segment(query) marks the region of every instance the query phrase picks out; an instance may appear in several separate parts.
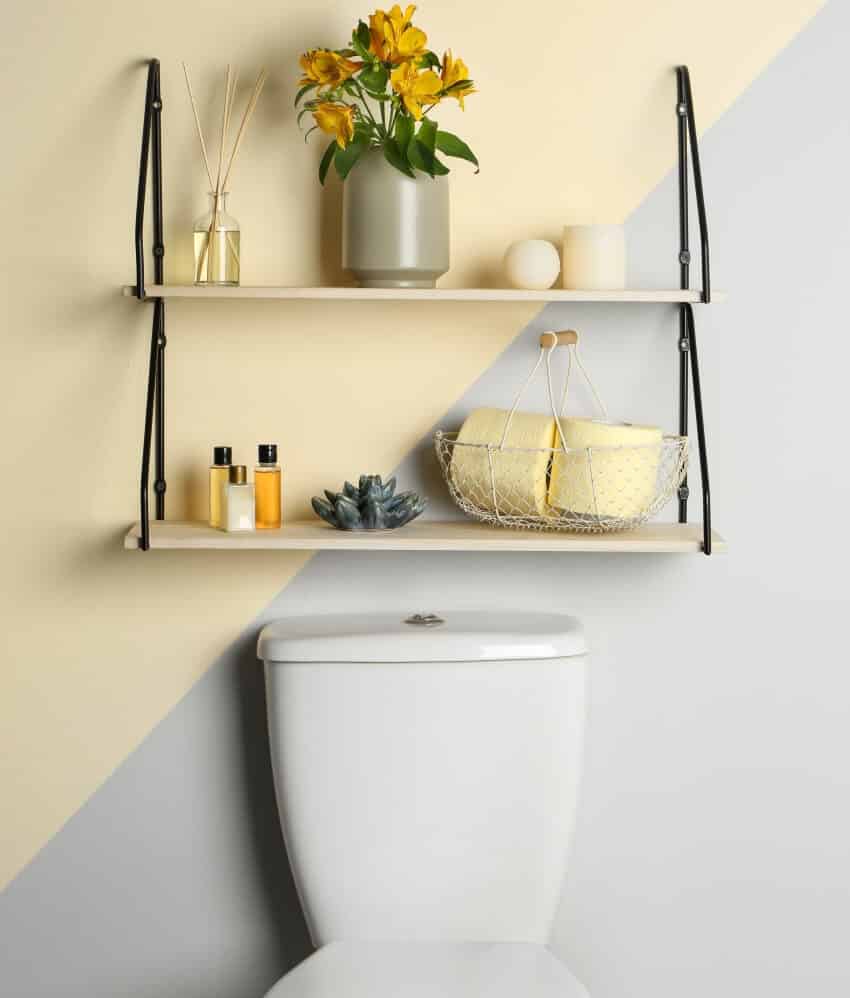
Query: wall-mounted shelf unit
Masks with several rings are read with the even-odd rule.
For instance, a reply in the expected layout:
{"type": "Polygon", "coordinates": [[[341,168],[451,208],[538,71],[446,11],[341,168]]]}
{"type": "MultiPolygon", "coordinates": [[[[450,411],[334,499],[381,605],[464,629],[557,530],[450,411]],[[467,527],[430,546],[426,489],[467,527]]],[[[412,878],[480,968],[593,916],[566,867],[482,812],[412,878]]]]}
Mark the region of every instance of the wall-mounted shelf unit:
{"type": "Polygon", "coordinates": [[[686,66],[677,67],[679,261],[679,290],[568,291],[564,290],[526,291],[507,289],[367,289],[351,287],[204,287],[164,284],[164,260],[160,64],[152,58],[148,69],[135,222],[136,283],[123,288],[123,293],[153,305],[140,485],[140,520],[125,537],[125,547],[144,550],[166,549],[390,550],[664,552],[702,552],[707,555],[726,546],[711,528],[710,490],[693,305],[721,298],[711,291],[707,223],[690,77],[686,66]],[[472,522],[419,521],[397,531],[365,535],[337,531],[317,522],[297,522],[277,531],[227,535],[202,525],[165,521],[165,302],[171,298],[198,301],[258,300],[440,302],[535,302],[544,303],[603,302],[670,304],[678,308],[679,400],[679,435],[687,436],[692,386],[701,475],[703,520],[701,525],[687,523],[689,490],[686,481],[678,491],[678,524],[650,524],[626,533],[591,535],[503,529],[472,522]],[[691,163],[699,225],[702,288],[690,289],[689,180],[691,163]],[[149,170],[152,176],[154,284],[146,285],[143,234],[149,170]],[[152,449],[154,460],[155,523],[150,522],[149,491],[152,449]]]}
{"type": "MultiPolygon", "coordinates": [[[[400,529],[388,531],[341,531],[315,520],[292,522],[278,530],[227,533],[196,522],[162,521],[151,524],[150,548],[166,550],[289,550],[513,552],[699,553],[703,546],[702,526],[697,524],[651,523],[630,531],[603,534],[573,533],[494,527],[470,521],[418,520],[400,529]]],[[[142,526],[137,522],[126,535],[124,545],[128,550],[138,550],[142,526]]],[[[713,533],[713,551],[725,550],[725,540],[713,533]]]]}
{"type": "MultiPolygon", "coordinates": [[[[583,302],[673,304],[702,302],[702,292],[694,290],[654,290],[650,289],[591,291],[548,289],[544,291],[505,289],[438,288],[434,289],[375,289],[355,287],[316,287],[149,285],[145,289],[147,298],[206,300],[267,300],[367,302],[431,302],[572,303],[583,302]]],[[[136,297],[136,286],[128,285],[122,288],[123,296],[136,297]]],[[[724,297],[722,292],[713,292],[714,301],[720,301],[724,297]]]]}

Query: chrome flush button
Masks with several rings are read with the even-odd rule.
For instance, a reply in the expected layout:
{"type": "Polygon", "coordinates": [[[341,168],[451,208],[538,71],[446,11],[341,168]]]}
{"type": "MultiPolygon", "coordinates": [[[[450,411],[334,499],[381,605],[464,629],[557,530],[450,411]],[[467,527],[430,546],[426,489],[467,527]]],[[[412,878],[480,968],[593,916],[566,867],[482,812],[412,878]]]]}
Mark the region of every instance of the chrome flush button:
{"type": "Polygon", "coordinates": [[[443,619],[432,613],[426,614],[415,614],[405,619],[403,622],[410,625],[426,627],[432,627],[441,625],[445,623],[443,619]]]}

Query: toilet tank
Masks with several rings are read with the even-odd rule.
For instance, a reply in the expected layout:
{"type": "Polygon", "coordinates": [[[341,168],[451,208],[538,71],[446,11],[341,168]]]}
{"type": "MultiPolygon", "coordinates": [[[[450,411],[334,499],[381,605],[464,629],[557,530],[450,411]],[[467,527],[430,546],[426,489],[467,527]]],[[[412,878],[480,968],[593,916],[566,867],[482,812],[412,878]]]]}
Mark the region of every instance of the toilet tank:
{"type": "Polygon", "coordinates": [[[585,708],[586,648],[579,622],[563,614],[447,613],[442,621],[409,622],[387,615],[325,616],[282,619],[263,628],[257,654],[265,661],[269,730],[275,785],[285,842],[304,911],[315,943],[354,939],[546,942],[559,900],[576,806],[585,708]]]}

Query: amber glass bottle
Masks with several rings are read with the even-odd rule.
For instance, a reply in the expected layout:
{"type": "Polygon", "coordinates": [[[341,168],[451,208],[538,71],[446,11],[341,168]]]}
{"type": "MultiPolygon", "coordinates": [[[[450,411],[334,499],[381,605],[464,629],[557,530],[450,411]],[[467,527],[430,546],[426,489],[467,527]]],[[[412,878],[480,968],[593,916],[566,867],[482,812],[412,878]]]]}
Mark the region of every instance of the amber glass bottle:
{"type": "Polygon", "coordinates": [[[232,459],[231,446],[215,446],[213,454],[213,462],[209,470],[209,523],[211,527],[223,528],[223,503],[224,491],[229,479],[229,469],[232,459]]]}
{"type": "Polygon", "coordinates": [[[277,444],[261,444],[258,448],[258,463],[255,469],[254,482],[255,486],[256,506],[255,521],[257,529],[275,529],[281,527],[281,470],[277,460],[277,444]]]}

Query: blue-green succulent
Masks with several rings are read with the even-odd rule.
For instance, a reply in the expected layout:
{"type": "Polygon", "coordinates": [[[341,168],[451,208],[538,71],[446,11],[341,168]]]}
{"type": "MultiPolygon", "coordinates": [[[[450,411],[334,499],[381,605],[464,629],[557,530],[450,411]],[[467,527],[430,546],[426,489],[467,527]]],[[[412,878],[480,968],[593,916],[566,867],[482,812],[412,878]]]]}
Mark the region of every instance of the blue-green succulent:
{"type": "Polygon", "coordinates": [[[404,525],[419,516],[425,509],[427,500],[412,491],[395,493],[396,481],[394,477],[383,483],[380,475],[361,475],[357,486],[346,480],[341,492],[324,491],[326,499],[313,497],[312,506],[316,514],[332,526],[345,530],[360,530],[393,529],[404,525]]]}

